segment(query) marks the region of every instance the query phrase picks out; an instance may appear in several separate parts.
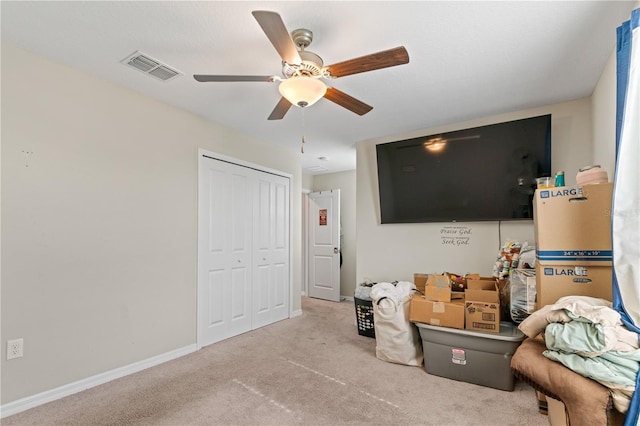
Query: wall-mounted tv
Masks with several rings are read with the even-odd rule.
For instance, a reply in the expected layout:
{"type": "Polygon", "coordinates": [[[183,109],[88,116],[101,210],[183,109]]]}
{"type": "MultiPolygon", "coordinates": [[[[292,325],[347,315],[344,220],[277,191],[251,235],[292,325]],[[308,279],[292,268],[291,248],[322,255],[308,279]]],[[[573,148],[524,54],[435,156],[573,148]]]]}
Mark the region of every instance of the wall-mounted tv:
{"type": "Polygon", "coordinates": [[[503,221],[533,219],[533,198],[536,177],[551,175],[551,114],[535,117],[376,145],[381,219],[382,224],[393,223],[503,221]]]}

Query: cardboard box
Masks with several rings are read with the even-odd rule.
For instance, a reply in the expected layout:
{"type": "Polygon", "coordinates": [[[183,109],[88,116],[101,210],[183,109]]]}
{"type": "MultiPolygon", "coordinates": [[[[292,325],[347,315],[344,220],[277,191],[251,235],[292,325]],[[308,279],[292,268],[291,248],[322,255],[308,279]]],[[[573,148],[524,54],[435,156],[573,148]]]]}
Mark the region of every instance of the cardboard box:
{"type": "MultiPolygon", "coordinates": [[[[550,426],[568,426],[571,424],[569,418],[566,408],[563,402],[547,396],[546,398],[548,407],[548,418],[550,426]]],[[[612,426],[619,426],[624,425],[625,415],[619,412],[615,409],[607,410],[607,425],[612,426]]]]}
{"type": "Polygon", "coordinates": [[[439,277],[446,278],[446,277],[439,275],[419,273],[414,273],[414,284],[421,294],[425,295],[429,300],[444,301],[451,301],[451,291],[448,283],[440,279],[436,279],[433,277],[439,277]],[[427,289],[428,284],[431,284],[432,288],[427,289]]]}
{"type": "Polygon", "coordinates": [[[427,300],[446,302],[450,302],[452,298],[451,283],[450,278],[445,275],[429,274],[424,291],[424,295],[427,300]]]}
{"type": "Polygon", "coordinates": [[[426,286],[424,291],[424,295],[425,299],[432,301],[451,302],[452,298],[452,293],[450,288],[446,287],[426,286]]]}
{"type": "Polygon", "coordinates": [[[422,293],[424,293],[424,290],[429,274],[421,273],[414,273],[414,284],[418,290],[422,293]]]}
{"type": "Polygon", "coordinates": [[[576,264],[583,265],[602,265],[607,266],[612,265],[611,218],[613,183],[604,183],[583,186],[537,189],[534,198],[534,224],[536,239],[536,251],[537,261],[549,265],[553,264],[560,265],[576,264]]]}
{"type": "Polygon", "coordinates": [[[491,277],[482,277],[480,274],[476,273],[470,273],[465,276],[467,280],[492,280],[495,278],[491,277]]]}
{"type": "Polygon", "coordinates": [[[548,410],[548,418],[550,426],[566,426],[570,424],[568,418],[565,408],[564,404],[560,401],[550,397],[546,397],[546,399],[548,410]]]}
{"type": "Polygon", "coordinates": [[[410,313],[409,318],[411,322],[430,324],[437,326],[464,329],[465,323],[465,306],[463,300],[451,302],[444,302],[428,300],[421,295],[416,293],[412,297],[410,305],[410,313]]]}
{"type": "Polygon", "coordinates": [[[468,280],[465,295],[465,328],[469,330],[481,331],[495,333],[500,333],[500,294],[497,282],[494,278],[494,280],[468,280]]]}
{"type": "Polygon", "coordinates": [[[536,265],[536,308],[538,309],[546,305],[553,304],[561,297],[572,295],[580,295],[601,298],[612,301],[612,266],[572,265],[549,265],[538,263],[536,265]]]}
{"type": "Polygon", "coordinates": [[[501,333],[491,334],[468,330],[459,330],[451,328],[437,327],[426,324],[416,323],[421,336],[424,355],[424,368],[427,373],[452,379],[508,391],[512,391],[515,386],[515,379],[510,367],[511,359],[517,349],[526,336],[519,330],[515,324],[504,322],[501,326],[501,333]]]}
{"type": "Polygon", "coordinates": [[[423,292],[426,299],[433,301],[450,302],[454,299],[464,299],[464,292],[453,292],[451,286],[451,280],[449,276],[445,274],[429,274],[427,278],[426,284],[423,292]]]}

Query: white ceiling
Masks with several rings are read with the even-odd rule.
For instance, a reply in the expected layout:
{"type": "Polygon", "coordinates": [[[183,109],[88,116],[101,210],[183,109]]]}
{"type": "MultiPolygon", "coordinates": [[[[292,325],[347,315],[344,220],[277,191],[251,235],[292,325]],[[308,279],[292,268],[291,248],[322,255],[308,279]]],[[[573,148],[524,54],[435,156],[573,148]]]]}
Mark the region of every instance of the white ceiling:
{"type": "Polygon", "coordinates": [[[251,135],[265,142],[300,151],[302,133],[306,140],[302,171],[313,174],[354,169],[356,142],[589,96],[616,44],[616,27],[626,20],[637,2],[589,1],[425,1],[421,2],[307,1],[136,1],[39,2],[2,0],[1,5],[2,38],[58,61],[104,78],[251,135]],[[282,120],[266,120],[280,98],[277,84],[261,82],[197,83],[192,74],[281,75],[281,59],[250,12],[254,10],[273,10],[280,14],[288,30],[307,28],[314,32],[314,40],[307,49],[321,55],[326,65],[403,45],[411,56],[409,64],[334,79],[330,85],[374,107],[369,113],[361,117],[325,99],[303,110],[293,106],[282,120]],[[121,64],[122,59],[138,50],[184,73],[180,78],[162,82],[121,64]]]}

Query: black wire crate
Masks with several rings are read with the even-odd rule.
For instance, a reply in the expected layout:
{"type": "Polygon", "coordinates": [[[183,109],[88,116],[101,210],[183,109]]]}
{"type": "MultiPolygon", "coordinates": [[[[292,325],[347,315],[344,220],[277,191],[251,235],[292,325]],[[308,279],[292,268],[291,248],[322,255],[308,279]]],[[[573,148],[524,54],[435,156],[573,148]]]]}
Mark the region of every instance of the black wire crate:
{"type": "Polygon", "coordinates": [[[358,333],[360,335],[368,337],[375,338],[374,319],[373,304],[371,300],[367,300],[356,298],[354,298],[356,314],[358,333]]]}

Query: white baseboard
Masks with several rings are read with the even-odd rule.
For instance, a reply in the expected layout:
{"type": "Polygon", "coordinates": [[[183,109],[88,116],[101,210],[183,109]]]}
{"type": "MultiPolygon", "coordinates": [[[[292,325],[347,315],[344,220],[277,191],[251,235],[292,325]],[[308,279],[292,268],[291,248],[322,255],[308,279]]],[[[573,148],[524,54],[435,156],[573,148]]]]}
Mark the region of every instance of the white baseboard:
{"type": "Polygon", "coordinates": [[[354,296],[345,296],[343,295],[339,297],[343,300],[345,300],[353,302],[354,300],[354,296]]]}
{"type": "Polygon", "coordinates": [[[14,401],[4,404],[0,406],[0,419],[44,404],[91,388],[108,382],[143,370],[183,356],[196,351],[198,346],[193,344],[125,366],[80,380],[69,384],[14,401]]]}
{"type": "Polygon", "coordinates": [[[291,318],[297,317],[302,315],[302,311],[303,310],[299,309],[291,312],[290,317],[291,318]]]}

